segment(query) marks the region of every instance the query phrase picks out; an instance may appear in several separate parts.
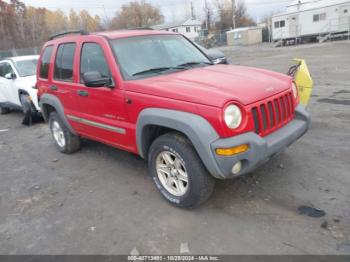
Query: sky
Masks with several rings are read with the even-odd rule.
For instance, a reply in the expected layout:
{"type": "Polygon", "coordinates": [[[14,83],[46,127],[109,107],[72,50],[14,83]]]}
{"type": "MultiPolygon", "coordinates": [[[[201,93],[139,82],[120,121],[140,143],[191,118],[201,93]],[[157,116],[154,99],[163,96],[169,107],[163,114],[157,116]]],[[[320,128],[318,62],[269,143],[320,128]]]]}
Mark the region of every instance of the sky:
{"type": "MultiPolygon", "coordinates": [[[[92,14],[101,16],[102,19],[111,19],[123,4],[130,2],[132,0],[21,0],[27,5],[38,7],[45,7],[51,10],[60,9],[67,13],[72,8],[78,11],[84,8],[92,14]]],[[[146,2],[153,4],[161,9],[165,18],[166,22],[172,22],[184,19],[190,16],[190,0],[146,0],[146,2]]],[[[253,19],[259,22],[263,17],[272,13],[272,12],[277,13],[285,11],[286,5],[294,1],[291,0],[245,0],[248,12],[253,19]]],[[[204,15],[204,0],[192,0],[196,16],[201,19],[204,15]]],[[[216,0],[207,0],[208,4],[216,0]]],[[[214,16],[218,14],[214,14],[214,16]]]]}

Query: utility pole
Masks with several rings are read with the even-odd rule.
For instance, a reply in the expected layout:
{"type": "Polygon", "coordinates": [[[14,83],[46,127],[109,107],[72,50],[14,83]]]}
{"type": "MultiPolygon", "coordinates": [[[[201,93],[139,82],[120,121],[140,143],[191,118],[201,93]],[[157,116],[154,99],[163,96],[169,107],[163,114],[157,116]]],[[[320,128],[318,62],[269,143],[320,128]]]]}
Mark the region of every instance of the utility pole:
{"type": "Polygon", "coordinates": [[[236,18],[236,5],[235,0],[232,0],[232,8],[233,18],[232,16],[233,22],[233,29],[237,28],[236,27],[236,20],[235,22],[236,18]]]}
{"type": "Polygon", "coordinates": [[[193,3],[191,0],[190,4],[191,2],[191,18],[194,19],[195,19],[194,14],[194,10],[193,3]]]}
{"type": "Polygon", "coordinates": [[[211,18],[210,10],[208,6],[207,0],[204,0],[204,2],[205,8],[204,8],[206,20],[205,19],[206,25],[206,29],[209,30],[210,28],[210,16],[211,18]]]}

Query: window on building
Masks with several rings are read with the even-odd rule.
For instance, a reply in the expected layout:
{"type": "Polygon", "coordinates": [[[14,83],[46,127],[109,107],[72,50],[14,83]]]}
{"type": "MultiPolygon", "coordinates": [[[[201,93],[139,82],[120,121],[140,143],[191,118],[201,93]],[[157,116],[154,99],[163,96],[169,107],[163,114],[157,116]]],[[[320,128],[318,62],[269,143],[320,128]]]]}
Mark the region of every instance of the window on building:
{"type": "Polygon", "coordinates": [[[199,31],[198,30],[197,26],[195,26],[194,29],[195,32],[199,31]]]}
{"type": "Polygon", "coordinates": [[[191,32],[191,28],[190,27],[186,27],[186,32],[189,33],[191,32]]]}
{"type": "Polygon", "coordinates": [[[50,62],[53,49],[53,46],[49,46],[47,47],[46,47],[42,56],[40,67],[40,78],[47,79],[48,79],[49,69],[50,62]]]}
{"type": "Polygon", "coordinates": [[[172,32],[178,32],[178,30],[179,29],[176,28],[172,29],[172,32]]]}
{"type": "Polygon", "coordinates": [[[317,22],[326,20],[326,13],[320,13],[322,14],[317,14],[313,15],[313,22],[317,22]]]}
{"type": "Polygon", "coordinates": [[[237,40],[237,39],[241,39],[242,36],[241,33],[234,33],[233,38],[237,40]]]}
{"type": "Polygon", "coordinates": [[[274,23],[274,27],[276,28],[280,28],[285,27],[285,20],[280,20],[282,21],[277,21],[274,23]]]}
{"type": "Polygon", "coordinates": [[[56,55],[54,73],[54,79],[63,81],[72,82],[73,78],[73,68],[74,56],[76,45],[75,43],[70,43],[66,44],[61,44],[58,48],[57,54],[56,55]]]}
{"type": "Polygon", "coordinates": [[[344,13],[348,13],[348,9],[344,9],[344,13]]]}

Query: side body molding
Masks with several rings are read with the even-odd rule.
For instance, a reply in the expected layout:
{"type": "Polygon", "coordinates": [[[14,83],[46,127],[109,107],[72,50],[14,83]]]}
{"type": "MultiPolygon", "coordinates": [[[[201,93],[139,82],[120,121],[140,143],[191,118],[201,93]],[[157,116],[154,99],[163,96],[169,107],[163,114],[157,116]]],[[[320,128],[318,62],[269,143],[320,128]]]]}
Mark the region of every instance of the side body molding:
{"type": "Polygon", "coordinates": [[[211,143],[219,138],[217,133],[207,120],[202,117],[195,114],[180,111],[156,108],[149,108],[142,111],[139,115],[137,123],[136,136],[136,140],[139,154],[142,158],[146,158],[146,148],[143,138],[143,132],[148,125],[155,125],[173,129],[183,133],[189,138],[207,169],[214,177],[221,178],[223,177],[219,168],[211,151],[211,143]]]}
{"type": "Polygon", "coordinates": [[[49,120],[49,112],[47,106],[48,105],[54,108],[63,122],[73,134],[77,134],[76,133],[69,123],[64,113],[64,108],[62,104],[59,99],[55,96],[50,94],[43,94],[40,98],[40,102],[39,102],[43,117],[46,122],[49,120]]]}

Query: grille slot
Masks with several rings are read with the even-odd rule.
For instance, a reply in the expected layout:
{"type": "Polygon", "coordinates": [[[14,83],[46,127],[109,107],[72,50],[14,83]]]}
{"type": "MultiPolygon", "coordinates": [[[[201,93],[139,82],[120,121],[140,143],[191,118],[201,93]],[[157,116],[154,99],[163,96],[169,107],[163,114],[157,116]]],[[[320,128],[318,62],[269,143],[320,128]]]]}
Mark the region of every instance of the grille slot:
{"type": "Polygon", "coordinates": [[[255,133],[256,133],[262,136],[266,135],[283,126],[289,122],[294,116],[294,105],[292,93],[288,93],[281,96],[272,100],[268,100],[261,103],[255,106],[251,110],[252,116],[254,121],[255,133]]]}
{"type": "Polygon", "coordinates": [[[252,110],[253,117],[255,129],[255,133],[259,134],[260,132],[259,122],[258,118],[259,120],[258,112],[256,107],[255,106],[252,110]]]}

